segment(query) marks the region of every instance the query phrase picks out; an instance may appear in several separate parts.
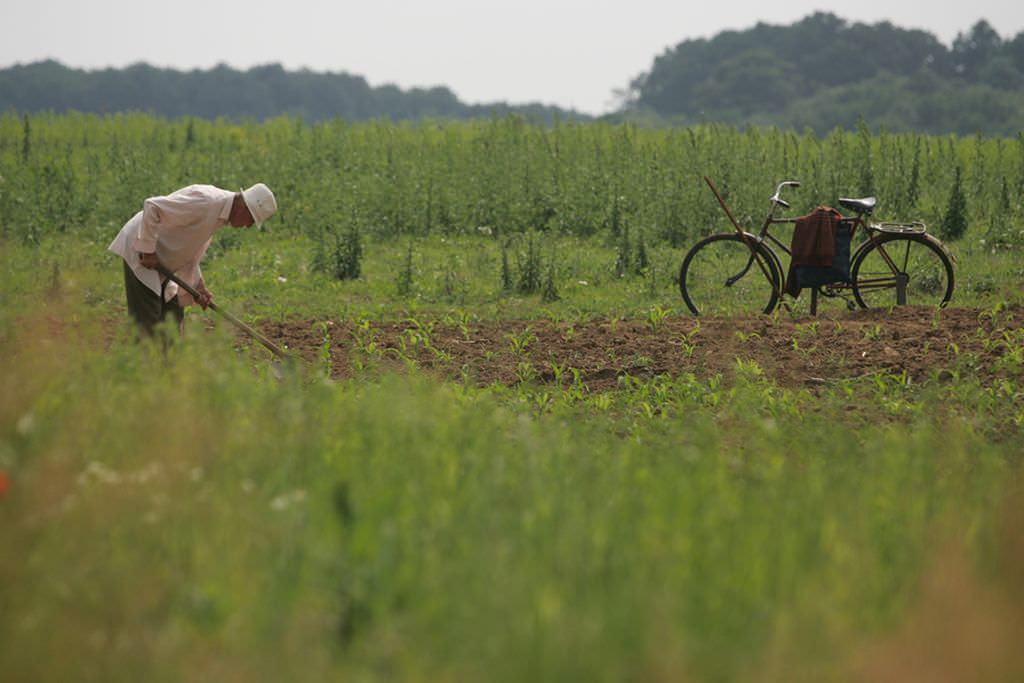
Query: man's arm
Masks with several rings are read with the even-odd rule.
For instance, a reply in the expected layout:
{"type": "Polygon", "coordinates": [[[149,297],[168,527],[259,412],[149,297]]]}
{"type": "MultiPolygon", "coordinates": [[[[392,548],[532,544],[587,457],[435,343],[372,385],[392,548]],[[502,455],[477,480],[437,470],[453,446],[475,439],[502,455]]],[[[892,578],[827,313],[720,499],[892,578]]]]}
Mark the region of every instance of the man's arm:
{"type": "Polygon", "coordinates": [[[164,220],[164,212],[160,206],[162,197],[147,199],[144,203],[143,216],[139,227],[139,231],[134,243],[134,248],[142,257],[142,264],[148,268],[155,268],[155,255],[158,232],[164,220]],[[152,266],[147,261],[146,256],[152,256],[152,266]]]}

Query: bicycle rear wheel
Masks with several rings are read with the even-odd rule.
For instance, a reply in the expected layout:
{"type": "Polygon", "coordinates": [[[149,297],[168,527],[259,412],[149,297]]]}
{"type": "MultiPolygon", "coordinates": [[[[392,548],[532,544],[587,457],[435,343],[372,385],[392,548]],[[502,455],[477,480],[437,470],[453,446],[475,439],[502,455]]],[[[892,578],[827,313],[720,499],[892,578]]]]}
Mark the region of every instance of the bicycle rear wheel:
{"type": "Polygon", "coordinates": [[[878,236],[855,254],[851,269],[852,289],[857,303],[863,308],[905,305],[945,306],[951,299],[954,286],[954,274],[952,261],[938,241],[927,235],[886,234],[878,236]]]}
{"type": "Polygon", "coordinates": [[[770,313],[778,303],[782,277],[776,258],[769,248],[751,234],[747,236],[759,256],[756,260],[747,244],[737,233],[714,234],[698,242],[685,256],[680,270],[679,283],[681,295],[693,315],[728,315],[759,312],[770,313]]]}

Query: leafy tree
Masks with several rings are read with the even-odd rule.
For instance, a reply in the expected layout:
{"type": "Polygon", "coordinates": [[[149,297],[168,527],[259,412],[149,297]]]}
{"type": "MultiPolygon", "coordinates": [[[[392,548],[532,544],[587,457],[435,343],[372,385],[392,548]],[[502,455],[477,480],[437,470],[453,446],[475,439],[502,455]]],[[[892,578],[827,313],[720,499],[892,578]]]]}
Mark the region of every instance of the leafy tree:
{"type": "Polygon", "coordinates": [[[1002,43],[1002,39],[986,21],[982,20],[976,23],[966,35],[959,34],[953,43],[952,54],[956,71],[966,76],[972,76],[976,74],[995,57],[999,54],[1002,43]]]}
{"type": "Polygon", "coordinates": [[[710,39],[684,41],[656,57],[650,70],[632,80],[623,117],[649,122],[695,123],[710,120],[734,123],[759,123],[799,129],[808,127],[821,134],[837,127],[853,129],[859,117],[891,130],[970,134],[979,131],[992,135],[1015,135],[1024,125],[1024,33],[1005,43],[986,21],[978,22],[949,49],[927,32],[897,28],[889,23],[851,24],[829,13],[818,12],[790,26],[757,25],[747,31],[726,31],[710,39]]]}
{"type": "Polygon", "coordinates": [[[801,77],[793,65],[780,59],[768,49],[758,48],[743,52],[723,61],[713,68],[708,79],[694,90],[694,103],[703,110],[721,110],[734,111],[744,117],[763,109],[777,109],[785,106],[788,101],[797,95],[801,88],[801,77]]]}

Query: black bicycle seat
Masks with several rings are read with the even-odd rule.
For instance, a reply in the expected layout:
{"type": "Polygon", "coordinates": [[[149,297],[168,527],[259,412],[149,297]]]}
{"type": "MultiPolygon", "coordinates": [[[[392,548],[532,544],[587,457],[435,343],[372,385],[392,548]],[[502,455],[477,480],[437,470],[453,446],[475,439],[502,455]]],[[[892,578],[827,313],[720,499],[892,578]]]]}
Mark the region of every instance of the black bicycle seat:
{"type": "Polygon", "coordinates": [[[840,206],[851,210],[860,214],[871,214],[877,202],[876,197],[867,197],[859,199],[843,198],[839,198],[838,202],[840,206]]]}

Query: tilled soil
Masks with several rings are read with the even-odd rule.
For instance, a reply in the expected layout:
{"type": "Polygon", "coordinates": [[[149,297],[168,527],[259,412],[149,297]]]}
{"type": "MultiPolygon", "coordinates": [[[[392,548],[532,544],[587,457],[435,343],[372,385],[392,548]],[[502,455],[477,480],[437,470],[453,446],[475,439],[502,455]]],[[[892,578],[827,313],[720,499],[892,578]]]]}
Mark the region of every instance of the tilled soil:
{"type": "Polygon", "coordinates": [[[882,373],[905,374],[910,382],[953,377],[952,369],[968,367],[975,374],[993,378],[1007,371],[1007,355],[1024,342],[1018,330],[1024,307],[1012,307],[1000,310],[960,308],[943,309],[903,307],[890,310],[863,310],[826,317],[793,319],[786,315],[721,318],[670,317],[655,325],[643,320],[598,320],[579,322],[536,320],[482,321],[463,325],[409,321],[389,323],[294,319],[284,322],[263,322],[259,331],[313,363],[329,350],[332,377],[350,377],[364,368],[405,367],[409,362],[441,376],[482,385],[499,384],[572,382],[577,375],[591,392],[615,388],[624,374],[640,378],[691,373],[704,378],[719,374],[730,377],[740,361],[756,361],[766,376],[782,386],[799,387],[882,373]]]}

